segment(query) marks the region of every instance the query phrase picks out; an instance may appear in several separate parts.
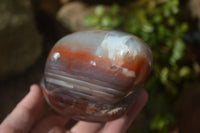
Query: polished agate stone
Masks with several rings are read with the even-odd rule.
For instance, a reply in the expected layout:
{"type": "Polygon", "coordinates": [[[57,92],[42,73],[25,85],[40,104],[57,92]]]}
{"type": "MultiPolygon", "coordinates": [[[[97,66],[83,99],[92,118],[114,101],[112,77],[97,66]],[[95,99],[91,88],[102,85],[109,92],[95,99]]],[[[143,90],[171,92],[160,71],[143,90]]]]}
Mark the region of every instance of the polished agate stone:
{"type": "Polygon", "coordinates": [[[74,119],[97,122],[103,122],[113,120],[125,114],[129,108],[134,102],[137,96],[138,91],[142,86],[150,71],[152,64],[152,56],[151,51],[147,45],[143,41],[136,37],[122,32],[114,31],[93,30],[89,31],[86,31],[74,33],[61,38],[55,45],[50,52],[46,63],[43,81],[42,82],[43,93],[50,106],[58,112],[63,115],[74,119]]]}

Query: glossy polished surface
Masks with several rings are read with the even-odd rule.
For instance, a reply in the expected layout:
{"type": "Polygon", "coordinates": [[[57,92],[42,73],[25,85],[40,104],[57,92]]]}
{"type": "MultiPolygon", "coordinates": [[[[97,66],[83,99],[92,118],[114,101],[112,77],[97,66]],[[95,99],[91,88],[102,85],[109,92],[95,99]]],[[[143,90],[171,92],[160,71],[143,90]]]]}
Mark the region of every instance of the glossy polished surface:
{"type": "Polygon", "coordinates": [[[146,44],[136,37],[122,32],[112,31],[95,30],[93,31],[84,31],[68,35],[60,39],[52,49],[48,57],[46,64],[44,78],[42,84],[44,95],[50,105],[58,112],[64,115],[69,116],[75,119],[90,121],[101,122],[112,120],[117,118],[124,114],[133,103],[136,97],[137,89],[141,88],[150,71],[152,64],[152,55],[150,50],[146,44]]]}

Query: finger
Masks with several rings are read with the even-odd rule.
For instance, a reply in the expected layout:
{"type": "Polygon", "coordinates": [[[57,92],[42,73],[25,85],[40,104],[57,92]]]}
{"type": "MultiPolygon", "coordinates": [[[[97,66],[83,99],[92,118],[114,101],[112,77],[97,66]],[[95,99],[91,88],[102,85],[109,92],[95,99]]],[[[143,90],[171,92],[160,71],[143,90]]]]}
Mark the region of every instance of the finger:
{"type": "Polygon", "coordinates": [[[75,125],[75,126],[71,128],[71,132],[74,133],[95,133],[101,129],[104,125],[103,123],[93,123],[81,121],[79,122],[75,125]]]}
{"type": "Polygon", "coordinates": [[[22,133],[27,133],[30,129],[38,115],[39,115],[43,108],[44,102],[43,96],[41,90],[38,85],[33,85],[30,87],[30,91],[25,97],[15,108],[7,117],[2,123],[0,126],[0,132],[11,133],[19,132],[22,133]]]}
{"type": "Polygon", "coordinates": [[[148,95],[146,91],[145,90],[141,90],[141,91],[136,101],[135,102],[135,103],[129,111],[129,112],[120,118],[116,120],[106,123],[106,124],[102,130],[101,129],[102,133],[122,133],[126,132],[126,131],[130,125],[142,109],[147,101],[148,97],[148,95]]]}
{"type": "Polygon", "coordinates": [[[64,128],[66,124],[69,120],[69,118],[62,116],[55,112],[55,111],[52,110],[48,112],[40,121],[41,122],[39,122],[33,127],[32,132],[33,133],[44,133],[52,131],[52,132],[57,131],[56,133],[57,133],[59,129],[59,133],[65,131],[65,128],[64,128]]]}

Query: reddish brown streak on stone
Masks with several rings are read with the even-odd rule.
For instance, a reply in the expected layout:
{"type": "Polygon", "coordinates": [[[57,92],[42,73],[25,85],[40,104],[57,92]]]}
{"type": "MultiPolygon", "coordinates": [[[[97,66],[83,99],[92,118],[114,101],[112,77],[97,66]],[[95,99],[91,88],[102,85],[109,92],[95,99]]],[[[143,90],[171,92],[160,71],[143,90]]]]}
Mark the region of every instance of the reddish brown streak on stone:
{"type": "MultiPolygon", "coordinates": [[[[66,69],[68,72],[70,69],[72,60],[77,60],[81,61],[76,65],[82,65],[89,68],[91,67],[90,61],[92,61],[96,62],[97,66],[96,64],[95,69],[105,72],[113,74],[115,74],[115,71],[113,71],[110,69],[113,65],[111,64],[113,64],[111,59],[105,57],[101,57],[95,56],[88,52],[82,51],[81,50],[73,52],[69,51],[67,47],[63,45],[56,45],[52,50],[49,55],[49,59],[51,57],[53,53],[58,52],[59,52],[61,56],[58,60],[62,62],[66,62],[67,59],[68,61],[68,65],[66,69]],[[98,65],[99,64],[100,64],[104,66],[103,68],[98,65]]],[[[122,67],[135,72],[136,76],[138,76],[140,75],[142,71],[145,71],[145,75],[143,75],[141,78],[147,77],[145,76],[146,74],[147,76],[150,70],[150,67],[148,67],[147,59],[141,56],[137,56],[134,60],[126,59],[126,57],[123,61],[124,63],[120,66],[122,67]],[[145,70],[141,70],[142,69],[143,69],[145,70]]],[[[117,75],[119,76],[126,77],[124,74],[121,73],[117,75]]],[[[118,62],[115,63],[118,64],[118,62]]]]}

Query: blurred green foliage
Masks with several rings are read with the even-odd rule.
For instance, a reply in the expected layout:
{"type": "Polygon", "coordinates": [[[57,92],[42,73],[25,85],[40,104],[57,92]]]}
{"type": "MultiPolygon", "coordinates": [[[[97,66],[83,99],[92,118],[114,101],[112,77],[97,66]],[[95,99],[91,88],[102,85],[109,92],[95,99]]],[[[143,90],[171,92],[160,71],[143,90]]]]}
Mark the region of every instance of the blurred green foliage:
{"type": "Polygon", "coordinates": [[[154,132],[165,133],[175,126],[176,120],[173,113],[173,109],[174,103],[176,99],[180,93],[185,84],[189,82],[188,78],[193,76],[193,72],[192,68],[185,63],[185,55],[186,45],[182,39],[183,34],[188,30],[188,26],[186,22],[182,22],[181,20],[179,8],[179,0],[138,0],[140,1],[133,2],[128,5],[124,7],[114,4],[110,6],[105,6],[101,5],[97,6],[93,14],[92,14],[85,19],[85,23],[87,26],[91,26],[97,29],[112,29],[124,31],[135,35],[139,37],[145,41],[150,47],[153,53],[154,63],[151,74],[145,84],[145,88],[148,90],[149,96],[149,101],[145,109],[147,117],[147,123],[146,128],[140,132],[154,132]]]}

